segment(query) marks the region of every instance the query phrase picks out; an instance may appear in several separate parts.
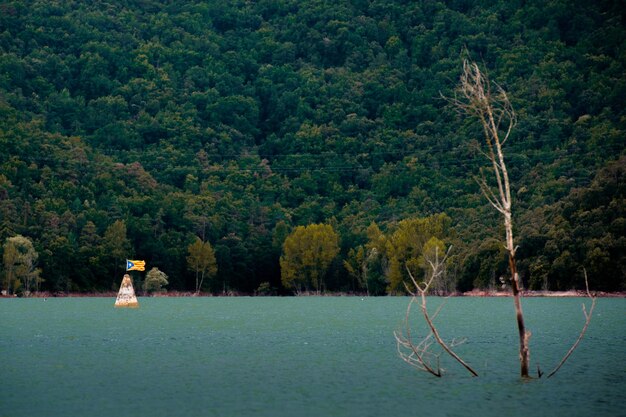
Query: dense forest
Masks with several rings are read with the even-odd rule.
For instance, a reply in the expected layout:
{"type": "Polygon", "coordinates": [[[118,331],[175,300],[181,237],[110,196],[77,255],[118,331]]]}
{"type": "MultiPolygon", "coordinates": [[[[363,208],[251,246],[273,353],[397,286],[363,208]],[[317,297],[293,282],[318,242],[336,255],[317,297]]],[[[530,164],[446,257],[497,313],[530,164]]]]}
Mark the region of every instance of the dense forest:
{"type": "Polygon", "coordinates": [[[199,275],[188,260],[193,242],[206,243],[217,263],[203,283],[203,292],[290,294],[297,288],[285,284],[298,276],[298,270],[280,273],[289,263],[285,253],[315,231],[329,246],[317,264],[300,265],[309,282],[300,282],[298,288],[327,292],[403,293],[404,265],[419,259],[421,247],[433,236],[451,247],[447,276],[440,291],[498,288],[507,268],[501,220],[482,194],[475,178],[488,161],[480,151],[481,124],[459,113],[444,97],[454,97],[464,57],[474,60],[509,94],[518,122],[504,148],[513,190],[513,215],[521,278],[526,289],[563,290],[584,288],[583,268],[587,271],[591,290],[626,291],[626,105],[626,14],[621,1],[539,0],[339,0],[233,0],[6,1],[0,2],[0,241],[4,261],[1,279],[3,289],[17,292],[35,288],[51,292],[97,292],[118,289],[127,259],[140,259],[168,274],[169,291],[193,291],[199,275]],[[16,237],[33,244],[32,280],[19,280],[7,265],[16,237]]]}

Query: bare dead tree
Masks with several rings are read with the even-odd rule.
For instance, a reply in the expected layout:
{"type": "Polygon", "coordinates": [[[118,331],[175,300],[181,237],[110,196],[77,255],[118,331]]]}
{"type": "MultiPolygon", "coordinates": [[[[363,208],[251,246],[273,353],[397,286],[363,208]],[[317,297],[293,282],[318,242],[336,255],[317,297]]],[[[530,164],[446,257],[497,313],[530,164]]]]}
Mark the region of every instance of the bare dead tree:
{"type": "Polygon", "coordinates": [[[410,289],[405,283],[407,290],[412,296],[407,309],[404,324],[404,331],[399,330],[394,332],[397,344],[398,353],[403,360],[412,366],[438,377],[442,377],[442,370],[440,366],[439,354],[433,352],[431,348],[435,342],[449,355],[462,365],[474,376],[479,375],[451,349],[464,341],[454,340],[448,345],[442,339],[433,321],[443,306],[442,303],[432,317],[428,312],[426,295],[433,282],[440,278],[444,272],[444,266],[450,250],[440,261],[438,254],[438,248],[435,248],[434,260],[424,257],[430,268],[426,281],[419,284],[408,267],[406,268],[414,286],[415,290],[410,289]],[[429,329],[428,335],[416,343],[412,340],[410,318],[412,305],[417,302],[419,296],[421,310],[429,329]]]}
{"type": "MultiPolygon", "coordinates": [[[[505,228],[505,247],[507,251],[511,276],[510,280],[516,313],[519,337],[520,372],[522,377],[529,377],[529,341],[531,333],[526,330],[521,302],[520,285],[515,256],[517,248],[514,244],[512,216],[512,204],[509,178],[502,147],[509,138],[516,121],[516,115],[506,93],[499,85],[495,84],[493,91],[488,76],[483,74],[477,64],[465,60],[458,90],[458,95],[450,101],[463,112],[478,119],[483,129],[486,148],[486,152],[482,152],[489,161],[495,187],[490,185],[481,169],[481,177],[477,180],[482,192],[491,205],[502,215],[505,228]]],[[[579,337],[557,366],[547,377],[553,376],[568,359],[583,338],[591,319],[596,300],[589,291],[587,276],[585,270],[585,281],[588,295],[592,301],[589,313],[583,303],[583,310],[586,320],[579,337]]],[[[541,369],[537,369],[541,378],[541,369]]]]}
{"type": "Polygon", "coordinates": [[[587,296],[591,299],[591,305],[588,313],[585,305],[583,302],[582,307],[583,313],[585,317],[585,323],[577,339],[572,346],[564,356],[557,366],[548,374],[547,378],[553,377],[571,355],[577,347],[580,342],[583,338],[590,322],[592,317],[596,302],[596,297],[591,294],[589,290],[588,279],[587,275],[586,270],[583,270],[585,279],[586,289],[587,296]]]}
{"type": "Polygon", "coordinates": [[[512,216],[512,203],[509,178],[502,146],[509,138],[516,121],[516,116],[506,93],[500,86],[496,85],[493,92],[489,80],[481,71],[478,65],[465,60],[458,90],[458,96],[451,100],[455,106],[467,114],[476,117],[480,122],[483,128],[486,150],[483,154],[488,158],[495,183],[495,190],[488,182],[481,169],[481,177],[477,180],[482,192],[490,203],[503,217],[506,236],[505,247],[508,253],[509,263],[511,274],[510,278],[516,313],[519,337],[519,352],[521,377],[529,377],[529,340],[531,333],[526,330],[521,302],[519,278],[516,267],[515,253],[517,248],[514,244],[512,216]]]}

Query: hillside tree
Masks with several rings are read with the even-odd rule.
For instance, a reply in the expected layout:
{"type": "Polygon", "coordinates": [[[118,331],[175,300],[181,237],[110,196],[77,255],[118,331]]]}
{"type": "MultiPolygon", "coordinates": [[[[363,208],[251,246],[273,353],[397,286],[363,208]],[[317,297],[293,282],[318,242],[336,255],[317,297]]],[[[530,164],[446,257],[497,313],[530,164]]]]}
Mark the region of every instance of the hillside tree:
{"type": "Polygon", "coordinates": [[[40,281],[40,270],[36,267],[38,258],[38,254],[33,245],[32,241],[28,238],[20,235],[17,235],[6,239],[4,247],[3,259],[5,276],[4,283],[4,287],[8,295],[15,291],[22,285],[25,294],[30,294],[31,290],[38,290],[40,281]]]}
{"type": "Polygon", "coordinates": [[[214,250],[213,249],[209,242],[204,242],[199,237],[194,242],[188,246],[188,255],[187,257],[188,269],[195,273],[195,295],[199,294],[203,284],[205,277],[212,278],[216,274],[218,269],[214,250]]]}
{"type": "Polygon", "coordinates": [[[166,273],[162,271],[160,271],[157,267],[153,267],[146,275],[143,285],[143,290],[147,293],[162,292],[166,291],[162,288],[168,284],[168,277],[166,273]]]}
{"type": "Polygon", "coordinates": [[[285,240],[283,246],[283,253],[280,259],[282,284],[287,288],[293,288],[296,292],[307,291],[312,287],[319,294],[324,287],[324,277],[331,263],[339,252],[339,237],[330,224],[312,224],[307,226],[298,226],[285,240]]]}
{"type": "Polygon", "coordinates": [[[102,244],[105,256],[109,258],[112,262],[113,270],[113,275],[119,270],[123,271],[124,265],[123,261],[130,251],[130,242],[127,237],[127,230],[126,223],[122,220],[117,220],[108,226],[105,232],[102,244]]]}

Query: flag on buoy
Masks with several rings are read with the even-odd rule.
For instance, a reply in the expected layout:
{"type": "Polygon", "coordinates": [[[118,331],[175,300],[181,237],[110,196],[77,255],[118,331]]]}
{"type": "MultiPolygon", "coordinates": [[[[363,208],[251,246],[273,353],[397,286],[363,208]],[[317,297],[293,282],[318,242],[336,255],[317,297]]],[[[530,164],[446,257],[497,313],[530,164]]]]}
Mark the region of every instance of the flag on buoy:
{"type": "Polygon", "coordinates": [[[121,307],[136,308],[139,306],[137,298],[135,294],[131,279],[129,275],[125,274],[122,281],[117,297],[115,304],[115,307],[121,307]]]}

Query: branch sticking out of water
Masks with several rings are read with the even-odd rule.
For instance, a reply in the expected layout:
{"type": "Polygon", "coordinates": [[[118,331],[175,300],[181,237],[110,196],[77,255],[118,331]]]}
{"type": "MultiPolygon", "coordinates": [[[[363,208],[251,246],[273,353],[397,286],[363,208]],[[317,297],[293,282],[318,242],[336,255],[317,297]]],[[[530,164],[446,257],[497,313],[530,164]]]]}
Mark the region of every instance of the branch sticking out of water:
{"type": "MultiPolygon", "coordinates": [[[[419,369],[427,372],[437,377],[441,377],[442,373],[439,363],[439,355],[432,353],[429,349],[433,343],[433,337],[440,347],[470,372],[474,377],[479,375],[450,348],[443,340],[433,322],[433,320],[439,312],[443,304],[439,308],[432,318],[428,312],[426,294],[433,281],[443,274],[445,263],[451,248],[449,248],[444,258],[440,260],[438,254],[438,248],[435,248],[435,255],[434,259],[427,259],[427,262],[430,266],[429,277],[426,282],[418,283],[407,265],[406,269],[416,289],[413,291],[406,286],[412,297],[408,307],[405,319],[405,333],[398,331],[394,332],[400,357],[406,362],[419,369]],[[426,322],[428,325],[430,332],[423,340],[416,344],[411,340],[411,328],[409,323],[410,311],[412,304],[417,301],[418,295],[421,300],[421,309],[426,322]],[[431,363],[436,359],[436,367],[431,363]]],[[[451,345],[455,346],[463,342],[455,340],[451,345]]]]}
{"type": "Polygon", "coordinates": [[[590,322],[596,302],[597,298],[591,294],[589,290],[588,279],[587,274],[585,269],[583,269],[586,287],[586,291],[588,296],[591,300],[591,305],[588,313],[586,307],[584,303],[582,305],[582,309],[586,320],[584,325],[578,338],[573,345],[568,351],[557,366],[548,374],[547,378],[549,378],[556,374],[556,373],[568,359],[577,347],[581,340],[582,340],[590,322]]]}

